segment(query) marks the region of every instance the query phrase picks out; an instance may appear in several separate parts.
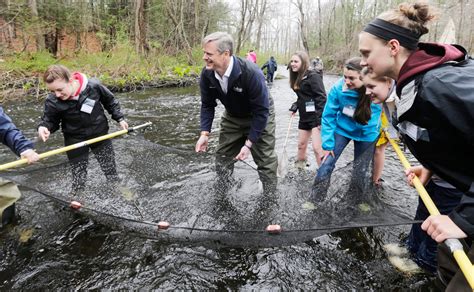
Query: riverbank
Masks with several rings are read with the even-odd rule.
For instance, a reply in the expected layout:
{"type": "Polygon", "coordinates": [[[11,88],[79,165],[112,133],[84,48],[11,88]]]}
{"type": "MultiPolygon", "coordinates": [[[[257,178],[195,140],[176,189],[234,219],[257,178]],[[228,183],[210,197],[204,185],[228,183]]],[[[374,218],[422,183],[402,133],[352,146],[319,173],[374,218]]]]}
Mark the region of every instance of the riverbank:
{"type": "MultiPolygon", "coordinates": [[[[2,72],[0,75],[0,102],[16,100],[42,100],[46,95],[47,91],[41,80],[41,74],[38,73],[31,76],[16,76],[15,72],[8,71],[10,72],[2,72]]],[[[122,78],[128,79],[130,75],[126,75],[123,77],[112,79],[102,83],[109,88],[113,92],[130,92],[151,88],[178,87],[189,86],[198,83],[198,75],[178,77],[180,76],[170,76],[154,78],[150,80],[136,80],[123,83],[122,78]]],[[[82,70],[78,70],[89,76],[93,76],[93,75],[82,70]]],[[[98,80],[102,80],[99,76],[98,80]]]]}
{"type": "MultiPolygon", "coordinates": [[[[198,61],[192,62],[197,65],[189,65],[189,60],[184,56],[153,56],[144,57],[137,54],[128,47],[114,49],[110,52],[96,53],[92,54],[82,53],[57,59],[47,52],[31,53],[19,53],[6,56],[0,56],[0,102],[15,100],[42,100],[47,92],[41,76],[50,64],[62,64],[74,71],[80,71],[91,77],[97,78],[113,92],[128,92],[150,88],[175,87],[187,86],[197,83],[202,66],[198,61]]],[[[195,60],[199,60],[201,52],[196,51],[196,56],[195,60]]]]}
{"type": "MultiPolygon", "coordinates": [[[[29,52],[19,53],[13,53],[6,56],[0,56],[0,102],[16,100],[41,100],[45,98],[47,91],[41,76],[50,64],[63,64],[73,71],[77,71],[98,79],[113,92],[130,92],[150,88],[181,87],[196,84],[203,66],[201,58],[202,52],[200,48],[194,49],[191,62],[185,54],[173,56],[162,54],[163,55],[144,56],[136,54],[132,47],[125,46],[118,46],[111,51],[94,53],[80,52],[62,57],[57,59],[47,52],[41,52],[33,53],[29,52]]],[[[266,55],[261,55],[259,62],[260,67],[268,59],[266,55]]],[[[278,71],[285,71],[286,65],[280,63],[278,71]]],[[[332,74],[331,70],[326,70],[325,74],[332,74]]],[[[286,58],[278,56],[280,60],[286,58]]],[[[287,78],[287,74],[283,74],[287,78]]]]}

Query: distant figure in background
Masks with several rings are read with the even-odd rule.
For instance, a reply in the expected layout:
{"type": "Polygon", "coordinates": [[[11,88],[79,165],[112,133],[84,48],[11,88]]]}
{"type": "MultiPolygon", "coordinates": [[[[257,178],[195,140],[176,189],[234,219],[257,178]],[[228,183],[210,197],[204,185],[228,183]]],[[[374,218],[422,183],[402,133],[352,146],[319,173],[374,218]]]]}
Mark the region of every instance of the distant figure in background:
{"type": "Polygon", "coordinates": [[[310,66],[310,70],[312,70],[318,72],[322,77],[324,67],[322,59],[318,56],[316,58],[312,60],[310,66]]]}
{"type": "Polygon", "coordinates": [[[261,67],[262,70],[267,69],[266,75],[266,79],[267,83],[271,83],[273,82],[274,72],[277,71],[277,63],[274,57],[272,55],[269,60],[261,67]]]}
{"type": "MultiPolygon", "coordinates": [[[[1,106],[0,107],[0,138],[2,143],[11,149],[14,153],[22,158],[27,159],[28,163],[32,163],[39,160],[39,156],[33,149],[34,146],[32,142],[25,138],[19,129],[15,126],[10,118],[6,115],[1,106]]],[[[15,218],[15,202],[20,198],[21,194],[17,186],[12,182],[0,177],[0,228],[10,223],[15,218]]]]}
{"type": "Polygon", "coordinates": [[[257,63],[257,56],[255,51],[253,50],[249,50],[247,54],[247,55],[246,59],[254,63],[257,63]]]}

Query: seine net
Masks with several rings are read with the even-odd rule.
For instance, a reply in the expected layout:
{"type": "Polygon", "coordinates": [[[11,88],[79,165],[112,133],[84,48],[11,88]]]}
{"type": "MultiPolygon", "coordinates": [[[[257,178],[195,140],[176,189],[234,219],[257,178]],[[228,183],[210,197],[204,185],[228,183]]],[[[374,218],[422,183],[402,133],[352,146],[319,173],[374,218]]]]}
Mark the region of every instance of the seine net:
{"type": "Polygon", "coordinates": [[[384,189],[374,187],[370,182],[371,170],[361,172],[360,164],[372,159],[371,153],[365,153],[356,161],[334,171],[331,178],[313,184],[314,172],[290,168],[284,178],[279,179],[275,192],[265,193],[254,166],[250,163],[237,161],[231,178],[223,185],[218,178],[215,169],[215,156],[210,154],[177,149],[155,144],[139,135],[113,140],[119,181],[107,180],[94,156],[90,152],[86,183],[83,190],[72,192],[72,179],[70,164],[65,156],[52,157],[39,164],[0,173],[4,177],[66,205],[74,200],[80,202],[82,207],[74,212],[80,212],[100,223],[164,242],[205,242],[230,246],[278,246],[309,240],[329,232],[356,227],[397,225],[415,223],[380,200],[384,189]],[[267,232],[266,226],[277,224],[281,227],[281,232],[274,234],[267,232]],[[170,226],[166,230],[157,228],[160,221],[168,222],[170,226]]]}

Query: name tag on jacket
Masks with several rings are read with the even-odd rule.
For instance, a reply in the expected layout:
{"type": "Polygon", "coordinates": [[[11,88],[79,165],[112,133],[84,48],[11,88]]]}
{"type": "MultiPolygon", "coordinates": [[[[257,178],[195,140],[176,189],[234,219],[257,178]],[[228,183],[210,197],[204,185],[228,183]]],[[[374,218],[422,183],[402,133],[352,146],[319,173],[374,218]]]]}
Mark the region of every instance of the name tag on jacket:
{"type": "Polygon", "coordinates": [[[88,114],[91,114],[92,111],[96,102],[97,101],[87,98],[84,102],[81,107],[81,112],[84,112],[88,114]]]}

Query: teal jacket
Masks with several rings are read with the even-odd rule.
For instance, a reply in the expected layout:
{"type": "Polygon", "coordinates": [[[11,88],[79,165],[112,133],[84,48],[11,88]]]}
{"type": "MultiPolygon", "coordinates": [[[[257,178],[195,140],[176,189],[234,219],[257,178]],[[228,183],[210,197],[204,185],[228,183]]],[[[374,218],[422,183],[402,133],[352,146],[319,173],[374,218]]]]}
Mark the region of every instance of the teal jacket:
{"type": "Polygon", "coordinates": [[[329,151],[334,149],[335,144],[334,133],[338,134],[356,141],[371,142],[376,140],[380,132],[380,119],[382,109],[380,105],[372,104],[371,109],[372,113],[367,125],[363,125],[356,122],[353,118],[343,114],[343,109],[348,106],[354,109],[356,108],[359,97],[357,91],[344,88],[344,80],[342,77],[330,90],[322,116],[322,128],[321,132],[323,149],[329,151]]]}

